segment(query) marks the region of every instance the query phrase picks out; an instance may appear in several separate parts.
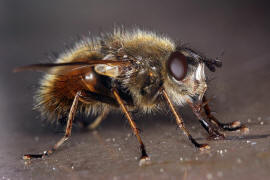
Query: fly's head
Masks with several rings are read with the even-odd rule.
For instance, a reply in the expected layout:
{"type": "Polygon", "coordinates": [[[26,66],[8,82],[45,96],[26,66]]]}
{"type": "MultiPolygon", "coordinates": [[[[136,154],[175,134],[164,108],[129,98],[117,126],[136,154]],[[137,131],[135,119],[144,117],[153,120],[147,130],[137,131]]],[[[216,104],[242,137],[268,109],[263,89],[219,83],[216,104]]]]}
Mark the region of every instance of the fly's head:
{"type": "Polygon", "coordinates": [[[165,62],[164,67],[165,71],[164,78],[165,76],[164,85],[164,89],[169,93],[173,100],[177,104],[184,104],[188,101],[194,102],[195,101],[201,101],[204,94],[207,88],[206,78],[205,73],[205,67],[207,67],[210,71],[214,72],[217,67],[221,67],[222,63],[220,60],[207,58],[200,53],[190,48],[182,46],[179,46],[170,54],[165,62]]]}

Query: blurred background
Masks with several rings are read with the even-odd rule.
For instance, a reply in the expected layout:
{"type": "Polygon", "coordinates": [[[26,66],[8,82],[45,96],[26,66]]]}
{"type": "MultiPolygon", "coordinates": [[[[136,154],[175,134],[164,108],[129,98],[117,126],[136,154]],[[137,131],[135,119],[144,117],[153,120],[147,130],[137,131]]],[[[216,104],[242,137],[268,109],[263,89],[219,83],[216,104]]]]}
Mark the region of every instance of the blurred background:
{"type": "Polygon", "coordinates": [[[270,174],[270,114],[269,110],[270,104],[270,51],[269,47],[270,37],[270,7],[268,1],[250,1],[246,0],[232,1],[215,1],[211,0],[197,1],[170,0],[166,1],[147,0],[85,1],[40,1],[30,0],[22,1],[0,0],[0,123],[0,178],[7,179],[148,179],[268,179],[270,174]],[[224,50],[224,66],[213,74],[208,72],[212,80],[208,92],[212,100],[210,104],[217,113],[218,118],[224,122],[239,120],[247,125],[251,132],[247,135],[236,133],[226,133],[227,139],[223,141],[208,141],[206,134],[188,108],[178,108],[195,138],[202,142],[208,142],[212,148],[209,152],[201,153],[196,150],[175,126],[175,122],[172,116],[159,114],[145,117],[135,115],[139,127],[143,130],[142,135],[153,163],[150,167],[138,167],[139,151],[136,140],[131,134],[131,130],[121,114],[113,114],[103,122],[96,132],[87,132],[75,125],[71,140],[52,156],[46,159],[24,162],[21,158],[24,153],[38,153],[51,147],[63,134],[63,127],[49,124],[40,120],[38,112],[32,111],[33,95],[42,74],[30,72],[13,74],[12,69],[17,66],[48,61],[48,54],[55,52],[60,52],[68,45],[72,44],[78,35],[89,35],[94,36],[101,32],[111,32],[116,25],[123,25],[128,28],[137,27],[164,33],[174,39],[183,41],[211,57],[216,57],[224,50]]]}

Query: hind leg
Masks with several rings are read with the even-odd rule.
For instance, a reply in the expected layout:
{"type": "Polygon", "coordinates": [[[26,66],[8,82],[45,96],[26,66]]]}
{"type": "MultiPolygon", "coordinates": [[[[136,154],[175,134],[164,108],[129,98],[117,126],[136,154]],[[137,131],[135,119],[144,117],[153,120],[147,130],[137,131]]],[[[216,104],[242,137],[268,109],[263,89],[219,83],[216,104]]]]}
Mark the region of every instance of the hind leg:
{"type": "Polygon", "coordinates": [[[68,114],[68,119],[66,127],[65,134],[51,149],[43,152],[44,153],[38,154],[25,154],[23,157],[24,160],[28,160],[36,158],[42,158],[46,156],[48,156],[55,152],[64,142],[68,140],[71,135],[72,125],[72,123],[74,119],[76,112],[79,99],[79,96],[81,92],[77,92],[77,93],[73,101],[73,103],[70,109],[69,116],[68,114]]]}

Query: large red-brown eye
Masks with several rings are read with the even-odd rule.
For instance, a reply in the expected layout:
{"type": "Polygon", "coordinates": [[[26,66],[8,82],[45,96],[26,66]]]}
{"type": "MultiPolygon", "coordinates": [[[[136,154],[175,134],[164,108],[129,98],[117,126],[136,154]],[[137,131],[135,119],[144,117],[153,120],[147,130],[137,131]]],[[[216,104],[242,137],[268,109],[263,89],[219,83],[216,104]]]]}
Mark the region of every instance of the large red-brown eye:
{"type": "Polygon", "coordinates": [[[173,52],[170,56],[167,63],[167,67],[170,73],[176,80],[180,81],[184,79],[187,73],[187,62],[186,58],[182,53],[178,52],[173,52]]]}

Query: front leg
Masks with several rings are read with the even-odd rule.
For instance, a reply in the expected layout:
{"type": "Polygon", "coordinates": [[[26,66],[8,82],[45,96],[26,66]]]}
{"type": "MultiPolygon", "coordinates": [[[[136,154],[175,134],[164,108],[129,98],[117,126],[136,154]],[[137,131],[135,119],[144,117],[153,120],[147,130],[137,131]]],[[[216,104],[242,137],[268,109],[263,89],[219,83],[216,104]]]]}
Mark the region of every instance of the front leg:
{"type": "Polygon", "coordinates": [[[243,132],[248,132],[249,129],[244,125],[243,124],[242,126],[240,121],[235,121],[227,123],[223,123],[219,121],[218,121],[216,117],[212,115],[212,112],[208,104],[208,99],[207,101],[206,95],[204,95],[202,101],[203,107],[206,115],[208,119],[211,124],[216,126],[220,129],[226,131],[232,131],[241,130],[243,132]]]}
{"type": "Polygon", "coordinates": [[[224,134],[220,133],[218,129],[210,123],[203,118],[201,114],[201,106],[196,104],[194,104],[190,102],[188,102],[188,103],[192,109],[194,114],[195,114],[201,124],[208,133],[209,135],[209,139],[214,139],[216,140],[221,139],[225,139],[225,138],[224,134]]]}
{"type": "Polygon", "coordinates": [[[162,90],[162,94],[169,106],[169,107],[173,113],[176,119],[177,125],[182,129],[184,133],[189,139],[195,147],[201,150],[211,149],[209,148],[211,147],[207,144],[201,144],[196,141],[191,135],[184,125],[183,121],[180,115],[178,114],[167,93],[163,88],[162,90]]]}

